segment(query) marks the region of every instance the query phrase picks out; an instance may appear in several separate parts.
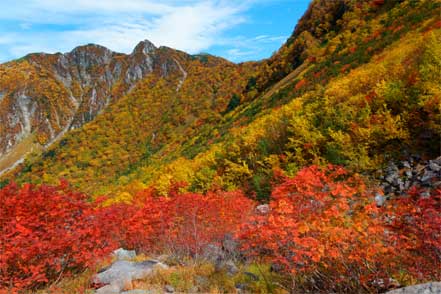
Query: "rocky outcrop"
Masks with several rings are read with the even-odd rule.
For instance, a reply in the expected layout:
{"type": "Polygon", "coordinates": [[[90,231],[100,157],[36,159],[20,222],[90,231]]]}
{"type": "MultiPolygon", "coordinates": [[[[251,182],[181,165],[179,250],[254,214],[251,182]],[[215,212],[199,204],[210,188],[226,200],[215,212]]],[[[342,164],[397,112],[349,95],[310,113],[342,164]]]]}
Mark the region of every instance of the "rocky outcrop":
{"type": "Polygon", "coordinates": [[[156,260],[146,260],[139,262],[126,260],[132,258],[136,258],[136,252],[122,249],[114,250],[114,256],[118,259],[108,267],[101,270],[95,277],[92,284],[102,286],[94,292],[98,294],[143,293],[153,293],[147,290],[139,290],[133,289],[132,283],[133,281],[145,278],[159,269],[167,269],[168,266],[156,260]]]}
{"type": "Polygon", "coordinates": [[[429,283],[415,285],[402,288],[393,290],[386,293],[387,294],[440,294],[441,292],[441,282],[431,282],[429,283]]]}
{"type": "Polygon", "coordinates": [[[140,262],[134,262],[123,260],[119,260],[114,262],[110,267],[99,273],[97,275],[94,280],[94,284],[102,284],[107,285],[97,290],[97,293],[107,293],[103,290],[112,289],[117,289],[117,291],[121,291],[131,287],[132,280],[142,279],[153,273],[154,270],[161,268],[167,268],[167,266],[157,261],[152,260],[148,260],[140,262]]]}
{"type": "Polygon", "coordinates": [[[417,156],[413,156],[398,162],[390,162],[384,170],[378,171],[380,182],[380,187],[384,190],[384,195],[380,193],[376,194],[375,199],[377,206],[381,206],[391,197],[398,197],[406,193],[411,187],[419,187],[422,191],[420,195],[423,197],[429,197],[432,190],[441,187],[441,156],[435,159],[429,160],[423,160],[417,156]]]}

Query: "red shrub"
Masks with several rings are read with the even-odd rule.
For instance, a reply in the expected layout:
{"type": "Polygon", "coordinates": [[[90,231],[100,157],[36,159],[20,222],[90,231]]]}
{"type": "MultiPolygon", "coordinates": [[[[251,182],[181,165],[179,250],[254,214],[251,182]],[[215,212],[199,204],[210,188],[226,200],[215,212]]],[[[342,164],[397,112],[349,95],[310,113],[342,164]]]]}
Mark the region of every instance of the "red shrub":
{"type": "Polygon", "coordinates": [[[441,280],[441,190],[433,190],[430,196],[422,197],[419,189],[415,187],[409,191],[409,197],[405,197],[398,199],[390,204],[389,210],[386,221],[388,222],[391,233],[389,241],[399,250],[396,262],[399,267],[406,270],[408,274],[421,280],[441,280]]]}
{"type": "Polygon", "coordinates": [[[1,238],[0,263],[0,288],[20,289],[38,286],[42,283],[52,280],[65,273],[74,270],[79,270],[90,265],[100,257],[106,255],[117,246],[116,240],[118,239],[113,232],[118,221],[114,221],[114,208],[97,210],[92,204],[87,202],[84,194],[70,191],[66,183],[62,183],[57,187],[24,185],[22,189],[13,183],[0,190],[0,234],[1,238]]]}
{"type": "Polygon", "coordinates": [[[408,195],[388,201],[388,205],[379,209],[373,203],[372,196],[366,189],[362,181],[354,176],[349,177],[343,169],[331,165],[327,170],[313,166],[301,170],[294,178],[287,178],[273,190],[269,213],[263,214],[255,213],[242,228],[239,236],[243,242],[243,247],[250,256],[263,257],[282,266],[285,272],[292,274],[293,280],[302,279],[303,286],[311,281],[313,287],[319,287],[337,291],[348,292],[363,288],[375,287],[375,281],[388,281],[389,276],[414,281],[440,280],[441,250],[441,190],[434,190],[430,196],[422,197],[420,191],[414,187],[408,195]]]}
{"type": "Polygon", "coordinates": [[[128,243],[133,247],[147,251],[171,250],[175,253],[197,255],[207,244],[220,242],[227,233],[235,233],[240,225],[245,220],[254,203],[240,192],[211,192],[206,195],[192,193],[180,194],[176,193],[170,197],[155,197],[151,190],[146,190],[141,195],[144,199],[143,207],[130,219],[127,225],[129,229],[127,237],[128,243]]]}
{"type": "Polygon", "coordinates": [[[293,276],[312,275],[315,280],[327,283],[326,287],[334,287],[337,291],[340,284],[364,283],[370,274],[376,272],[377,268],[381,263],[381,257],[388,251],[382,242],[383,228],[380,223],[377,209],[368,197],[365,186],[361,180],[355,177],[349,177],[343,169],[331,166],[327,170],[312,166],[302,170],[293,178],[286,178],[282,184],[274,188],[270,205],[270,212],[265,215],[256,214],[242,228],[240,236],[244,243],[244,249],[252,256],[265,256],[272,261],[280,265],[293,276]]]}

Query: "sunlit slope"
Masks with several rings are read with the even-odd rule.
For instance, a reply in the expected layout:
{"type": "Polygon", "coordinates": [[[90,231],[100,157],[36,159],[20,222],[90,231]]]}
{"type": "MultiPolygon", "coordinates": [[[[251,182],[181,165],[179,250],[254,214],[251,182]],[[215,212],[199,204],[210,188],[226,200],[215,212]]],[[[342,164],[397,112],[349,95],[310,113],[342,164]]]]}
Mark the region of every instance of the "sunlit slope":
{"type": "Polygon", "coordinates": [[[97,194],[110,193],[117,197],[128,197],[142,187],[153,184],[157,190],[165,192],[172,182],[187,181],[189,190],[202,191],[219,188],[233,189],[242,188],[261,199],[268,197],[269,186],[280,169],[290,175],[304,165],[333,163],[344,165],[357,172],[377,170],[385,161],[412,153],[432,157],[438,155],[440,138],[440,38],[440,4],[433,1],[342,1],[336,6],[328,1],[314,1],[289,40],[274,56],[259,63],[235,65],[209,56],[190,57],[180,53],[173,55],[181,64],[187,75],[180,71],[168,78],[147,77],[135,86],[130,93],[111,106],[93,122],[68,134],[41,156],[37,154],[26,161],[22,169],[15,173],[19,181],[56,182],[62,176],[83,190],[97,194]],[[178,83],[185,75],[185,81],[178,83]]]}

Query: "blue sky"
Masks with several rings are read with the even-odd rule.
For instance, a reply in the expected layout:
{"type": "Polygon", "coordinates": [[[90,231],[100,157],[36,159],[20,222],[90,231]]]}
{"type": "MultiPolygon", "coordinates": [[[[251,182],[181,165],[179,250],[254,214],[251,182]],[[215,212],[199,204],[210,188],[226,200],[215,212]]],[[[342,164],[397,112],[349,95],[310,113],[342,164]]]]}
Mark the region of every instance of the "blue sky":
{"type": "Polygon", "coordinates": [[[67,52],[79,45],[90,43],[100,44],[118,52],[130,53],[138,42],[145,39],[152,41],[157,46],[164,45],[194,54],[204,52],[224,57],[234,62],[257,60],[268,57],[289,37],[298,20],[306,10],[310,0],[180,0],[42,0],[0,0],[0,63],[17,58],[32,52],[67,52]]]}

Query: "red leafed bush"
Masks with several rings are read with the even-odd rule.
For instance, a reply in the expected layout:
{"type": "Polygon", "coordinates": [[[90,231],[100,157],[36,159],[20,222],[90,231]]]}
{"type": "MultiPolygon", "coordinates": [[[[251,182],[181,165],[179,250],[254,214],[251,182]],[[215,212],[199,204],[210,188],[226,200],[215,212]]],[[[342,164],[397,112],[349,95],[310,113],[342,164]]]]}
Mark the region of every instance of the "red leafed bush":
{"type": "Polygon", "coordinates": [[[35,287],[57,278],[64,273],[79,270],[93,263],[116,247],[119,236],[115,228],[119,221],[117,212],[118,208],[96,209],[93,204],[88,202],[84,194],[73,192],[68,188],[67,183],[62,182],[59,186],[35,186],[27,184],[20,188],[16,184],[11,184],[0,190],[0,289],[4,288],[15,290],[35,287]]]}
{"type": "Polygon", "coordinates": [[[396,200],[391,203],[386,216],[388,228],[391,232],[389,242],[395,246],[399,253],[395,262],[401,269],[405,269],[408,274],[419,280],[441,280],[441,189],[433,190],[430,196],[427,195],[422,197],[420,189],[414,187],[408,193],[408,197],[404,197],[396,200]]]}
{"type": "Polygon", "coordinates": [[[304,286],[309,280],[316,286],[320,285],[328,290],[349,291],[348,285],[354,284],[352,289],[361,288],[360,283],[367,285],[367,281],[371,274],[377,273],[382,261],[381,257],[388,251],[383,242],[384,230],[379,218],[377,209],[368,196],[365,186],[358,177],[349,177],[342,168],[330,166],[326,169],[313,166],[301,170],[294,178],[286,178],[283,183],[274,188],[269,214],[256,214],[243,226],[239,236],[243,241],[243,248],[252,256],[264,256],[273,262],[278,264],[295,279],[305,276],[307,280],[302,281],[304,286]]]}
{"type": "Polygon", "coordinates": [[[144,198],[142,208],[130,219],[127,225],[128,230],[127,241],[130,246],[145,251],[158,251],[169,250],[179,254],[190,255],[198,255],[207,244],[221,242],[225,235],[229,233],[235,233],[253,207],[253,201],[245,197],[242,192],[210,192],[205,195],[193,193],[171,193],[170,197],[155,197],[150,189],[137,196],[144,198]]]}

